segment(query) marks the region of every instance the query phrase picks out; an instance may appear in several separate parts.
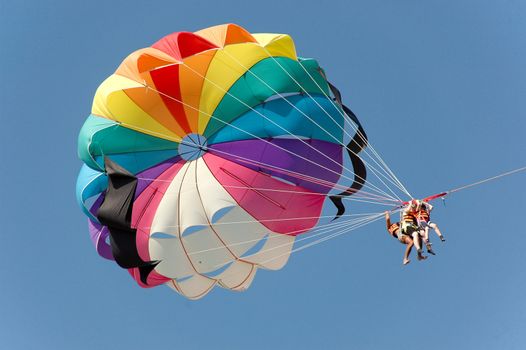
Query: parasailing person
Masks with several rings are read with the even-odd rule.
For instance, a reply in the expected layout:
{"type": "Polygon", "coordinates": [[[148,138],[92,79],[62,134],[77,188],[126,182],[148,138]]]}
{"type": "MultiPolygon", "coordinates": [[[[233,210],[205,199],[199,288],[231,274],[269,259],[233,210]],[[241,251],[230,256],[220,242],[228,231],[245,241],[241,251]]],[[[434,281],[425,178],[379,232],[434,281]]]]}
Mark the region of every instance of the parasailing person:
{"type": "Polygon", "coordinates": [[[445,242],[445,239],[438,227],[438,225],[430,220],[430,213],[433,208],[431,204],[424,200],[422,201],[417,201],[418,203],[416,217],[418,226],[429,254],[436,255],[432,249],[432,245],[429,240],[429,228],[432,228],[438,236],[442,242],[445,242]]]}
{"type": "MultiPolygon", "coordinates": [[[[407,265],[410,261],[409,256],[414,245],[414,241],[409,235],[403,234],[399,222],[391,223],[390,216],[388,211],[385,212],[385,217],[387,230],[389,234],[400,241],[400,243],[405,244],[406,246],[403,259],[403,265],[407,265]]],[[[423,256],[421,252],[417,253],[418,260],[423,260],[428,257],[423,256]]],[[[418,237],[417,239],[419,240],[422,238],[418,237]]]]}

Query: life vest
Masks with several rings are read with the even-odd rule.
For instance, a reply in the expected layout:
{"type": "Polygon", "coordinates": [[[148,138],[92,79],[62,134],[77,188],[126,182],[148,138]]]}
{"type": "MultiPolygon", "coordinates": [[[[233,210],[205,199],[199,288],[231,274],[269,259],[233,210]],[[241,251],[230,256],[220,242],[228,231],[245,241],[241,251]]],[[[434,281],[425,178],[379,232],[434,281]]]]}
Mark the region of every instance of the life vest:
{"type": "Polygon", "coordinates": [[[405,211],[403,214],[402,218],[402,222],[407,225],[408,224],[416,224],[417,222],[417,220],[414,213],[413,212],[405,211]]]}
{"type": "Polygon", "coordinates": [[[417,215],[417,217],[419,221],[423,221],[428,222],[430,218],[430,215],[428,211],[424,209],[420,209],[420,210],[417,215]]]}
{"type": "Polygon", "coordinates": [[[397,223],[393,223],[388,227],[388,231],[393,237],[397,238],[397,231],[401,230],[400,229],[400,225],[399,222],[395,222],[397,223]]]}

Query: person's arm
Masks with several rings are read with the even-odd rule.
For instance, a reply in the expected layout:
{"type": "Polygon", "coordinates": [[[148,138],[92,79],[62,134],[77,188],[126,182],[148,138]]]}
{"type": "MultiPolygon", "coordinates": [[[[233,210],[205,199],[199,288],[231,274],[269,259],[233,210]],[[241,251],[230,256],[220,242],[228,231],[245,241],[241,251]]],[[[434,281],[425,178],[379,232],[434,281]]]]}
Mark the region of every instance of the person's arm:
{"type": "Polygon", "coordinates": [[[388,232],[390,235],[389,228],[391,225],[390,216],[388,211],[385,211],[385,213],[386,227],[388,232]]]}
{"type": "Polygon", "coordinates": [[[424,202],[426,206],[425,208],[426,208],[429,213],[432,211],[433,207],[430,203],[426,202],[424,202]]]}

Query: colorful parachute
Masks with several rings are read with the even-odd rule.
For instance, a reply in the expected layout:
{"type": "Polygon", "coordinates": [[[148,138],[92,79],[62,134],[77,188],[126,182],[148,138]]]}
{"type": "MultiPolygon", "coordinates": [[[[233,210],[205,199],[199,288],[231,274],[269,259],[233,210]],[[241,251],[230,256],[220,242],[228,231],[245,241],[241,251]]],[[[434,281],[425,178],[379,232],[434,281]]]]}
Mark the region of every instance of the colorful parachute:
{"type": "Polygon", "coordinates": [[[127,269],[140,286],[150,287],[165,283],[184,296],[195,299],[202,297],[216,285],[233,290],[244,290],[250,285],[258,268],[279,269],[287,262],[296,236],[311,231],[318,223],[322,207],[341,175],[344,155],[343,132],[346,115],[360,128],[347,147],[355,172],[355,180],[348,190],[331,197],[342,214],[341,197],[359,191],[365,180],[365,169],[356,155],[366,144],[366,137],[356,117],[348,109],[346,114],[338,90],[328,83],[316,60],[297,57],[293,41],[287,34],[251,34],[239,26],[229,24],[208,28],[195,33],[181,32],[168,35],[150,47],[138,50],[127,57],[113,74],[101,84],[95,95],[91,114],[80,131],[78,146],[79,156],[84,163],[77,181],[77,196],[82,209],[89,218],[89,231],[98,253],[127,269]]]}

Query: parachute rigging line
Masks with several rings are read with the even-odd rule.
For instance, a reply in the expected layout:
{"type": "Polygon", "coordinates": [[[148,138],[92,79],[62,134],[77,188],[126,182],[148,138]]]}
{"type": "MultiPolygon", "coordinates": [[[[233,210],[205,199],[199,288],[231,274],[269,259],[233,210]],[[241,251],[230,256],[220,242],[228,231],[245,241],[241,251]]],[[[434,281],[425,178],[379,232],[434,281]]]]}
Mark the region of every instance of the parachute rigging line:
{"type": "MultiPolygon", "coordinates": [[[[230,124],[229,126],[246,134],[256,139],[260,140],[288,153],[306,161],[314,165],[333,173],[337,174],[335,171],[319,164],[313,161],[295,153],[289,150],[279,146],[271,143],[267,140],[251,133],[238,127],[234,125],[230,124]]],[[[165,97],[206,115],[213,119],[226,125],[229,124],[211,114],[209,114],[182,101],[156,89],[148,84],[147,83],[134,80],[137,83],[142,85],[146,88],[151,90],[165,97]]],[[[374,187],[370,190],[372,190],[392,198],[386,193],[375,186],[369,183],[369,185],[365,184],[364,187],[374,187]]],[[[119,123],[122,125],[138,129],[142,129],[141,127],[135,126],[122,122],[119,123]]],[[[331,158],[329,158],[318,150],[314,148],[314,150],[332,161],[335,161],[331,158]]],[[[150,132],[148,133],[157,134],[163,136],[164,134],[147,130],[143,130],[150,132]]],[[[341,173],[341,177],[351,180],[354,180],[342,174],[341,173]]],[[[269,119],[267,117],[261,114],[265,119],[269,119]]],[[[285,131],[287,130],[279,126],[279,127],[285,131]]],[[[347,169],[349,172],[354,173],[348,169],[347,169]]],[[[253,107],[247,106],[251,109],[253,107]]],[[[217,152],[220,150],[214,150],[217,152]]],[[[309,145],[311,148],[313,147],[309,145]]]]}
{"type": "MultiPolygon", "coordinates": [[[[422,199],[422,201],[428,202],[440,198],[445,199],[445,197],[453,193],[485,183],[491,181],[507,176],[523,171],[526,171],[526,166],[506,172],[469,184],[456,188],[446,191],[429,196],[422,199]]],[[[410,201],[405,201],[399,206],[398,206],[393,210],[398,209],[408,204],[410,201]]]]}
{"type": "MultiPolygon", "coordinates": [[[[381,158],[368,142],[366,135],[357,117],[351,112],[354,117],[349,117],[349,109],[341,104],[341,95],[339,91],[335,92],[332,85],[327,79],[322,69],[320,67],[319,72],[325,79],[333,93],[337,93],[338,106],[343,109],[343,113],[334,103],[333,99],[329,97],[303,65],[300,65],[320,91],[332,104],[335,109],[342,117],[346,117],[350,119],[359,126],[358,130],[352,123],[350,124],[358,134],[361,132],[362,135],[351,135],[345,130],[345,126],[340,126],[334,119],[303,86],[264,48],[270,58],[274,60],[281,68],[302,90],[302,94],[306,94],[335,124],[339,128],[348,136],[352,138],[354,137],[355,143],[364,143],[364,146],[354,151],[336,138],[316,122],[310,118],[307,114],[292,103],[251,70],[244,65],[232,55],[226,51],[224,52],[249,73],[260,81],[291,106],[329,135],[339,144],[347,149],[350,154],[352,154],[351,159],[359,157],[357,153],[363,151],[386,173],[387,177],[380,172],[379,174],[410,196],[407,191],[381,158]],[[368,145],[383,164],[386,169],[382,169],[382,165],[377,162],[367,151],[364,147],[368,145]],[[393,182],[392,179],[398,183],[393,182]]],[[[370,167],[376,177],[381,181],[383,185],[387,187],[393,195],[397,196],[391,189],[378,175],[375,171],[375,167],[361,159],[361,161],[370,167]]],[[[365,182],[365,177],[358,174],[354,168],[355,181],[361,181],[365,182]]],[[[353,159],[353,165],[356,163],[353,159]]]]}
{"type": "MultiPolygon", "coordinates": [[[[245,69],[263,83],[295,109],[316,125],[328,135],[332,137],[335,141],[346,148],[351,156],[352,162],[360,167],[360,162],[364,172],[366,170],[362,160],[357,154],[368,145],[367,137],[357,117],[348,107],[341,105],[344,112],[337,108],[332,99],[323,90],[308,71],[300,64],[302,68],[325,96],[333,105],[338,112],[345,118],[345,115],[358,125],[357,134],[350,143],[353,147],[347,146],[337,139],[320,125],[306,114],[294,105],[278,92],[226,51],[223,51],[229,56],[235,60],[241,67],[245,69]],[[356,147],[363,142],[363,147],[356,147]]],[[[205,76],[194,70],[183,61],[181,64],[198,76],[209,82],[248,108],[297,139],[305,144],[305,142],[298,138],[288,130],[277,124],[258,111],[253,108],[228,91],[222,88],[205,76]]],[[[334,119],[312,96],[268,51],[265,47],[262,47],[270,58],[289,76],[316,105],[337,125],[341,128],[344,133],[350,136],[343,127],[339,126],[334,119]]],[[[352,173],[355,177],[354,181],[349,190],[345,195],[350,195],[359,191],[365,182],[365,177],[360,176],[355,168],[354,173],[344,167],[344,169],[352,173]]],[[[390,174],[397,184],[388,179],[393,184],[402,190],[410,197],[409,193],[388,167],[375,150],[371,148],[372,150],[387,169],[386,174],[390,174]]],[[[385,184],[375,173],[381,182],[397,197],[390,187],[385,184]]],[[[323,72],[320,69],[320,74],[324,77],[329,86],[332,86],[327,80],[323,72]]],[[[312,147],[311,148],[325,157],[329,158],[318,150],[312,147]]],[[[369,155],[374,162],[381,167],[372,156],[369,155]]],[[[338,91],[339,99],[341,103],[341,93],[338,91]]],[[[343,209],[337,206],[339,212],[343,209]]],[[[369,183],[369,186],[377,187],[369,183]]],[[[371,169],[374,168],[370,165],[371,169]]]]}
{"type": "MultiPolygon", "coordinates": [[[[399,185],[396,185],[410,197],[411,197],[410,193],[409,193],[387,165],[373,147],[368,140],[365,140],[368,145],[368,147],[384,166],[387,175],[391,176],[392,179],[396,181],[399,185]]],[[[301,67],[314,83],[326,98],[330,99],[329,100],[341,116],[345,118],[345,110],[342,114],[342,111],[336,107],[333,100],[329,97],[303,65],[300,65],[301,67]]],[[[281,68],[292,79],[300,86],[299,82],[271,55],[265,47],[264,49],[267,53],[281,68]]],[[[318,105],[332,121],[336,123],[333,118],[309,93],[306,89],[304,89],[306,94],[318,105]]],[[[330,87],[331,85],[327,79],[323,70],[319,67],[319,73],[323,76],[330,87]]],[[[378,166],[382,167],[365,149],[364,153],[368,155],[378,166]]],[[[342,99],[339,90],[337,93],[340,107],[342,107],[342,99]]],[[[347,136],[351,137],[352,136],[343,129],[342,130],[347,136]]],[[[355,131],[359,130],[351,124],[355,131]]],[[[394,184],[390,179],[389,181],[394,184]]],[[[374,168],[369,165],[372,169],[374,168]]]]}
{"type": "Polygon", "coordinates": [[[485,183],[503,177],[526,170],[526,166],[523,166],[525,167],[518,168],[498,175],[485,179],[466,185],[447,191],[446,194],[450,194],[456,192],[485,183]]]}

